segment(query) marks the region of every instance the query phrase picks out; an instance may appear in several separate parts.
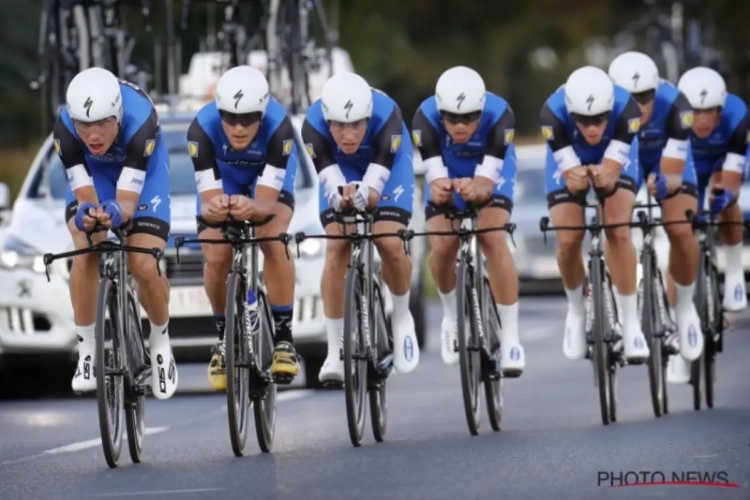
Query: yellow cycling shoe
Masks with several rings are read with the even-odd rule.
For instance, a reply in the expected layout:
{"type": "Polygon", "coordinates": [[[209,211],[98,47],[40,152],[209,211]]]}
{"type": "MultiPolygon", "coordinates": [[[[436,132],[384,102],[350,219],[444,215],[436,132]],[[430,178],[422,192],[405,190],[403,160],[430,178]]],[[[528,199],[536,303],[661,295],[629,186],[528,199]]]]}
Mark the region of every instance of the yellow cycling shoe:
{"type": "Polygon", "coordinates": [[[290,384],[294,378],[300,373],[300,366],[298,361],[296,352],[292,344],[282,341],[277,344],[274,350],[273,357],[273,362],[270,371],[275,383],[285,385],[290,384]]]}
{"type": "Polygon", "coordinates": [[[217,344],[207,370],[208,378],[209,383],[214,390],[219,391],[226,391],[226,368],[224,352],[224,343],[221,342],[217,344]]]}

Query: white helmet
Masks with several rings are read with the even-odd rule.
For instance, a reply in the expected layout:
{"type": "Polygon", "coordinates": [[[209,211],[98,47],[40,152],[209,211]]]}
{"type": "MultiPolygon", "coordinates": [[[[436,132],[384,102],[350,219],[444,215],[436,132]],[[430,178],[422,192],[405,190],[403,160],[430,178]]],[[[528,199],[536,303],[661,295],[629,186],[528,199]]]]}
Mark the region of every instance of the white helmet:
{"type": "Polygon", "coordinates": [[[614,106],[614,86],[608,75],[601,69],[591,66],[585,66],[574,71],[569,77],[565,85],[565,101],[568,113],[586,116],[595,116],[612,110],[614,106]]]}
{"type": "Polygon", "coordinates": [[[66,97],[69,115],[72,119],[83,122],[95,122],[113,116],[117,117],[118,123],[121,119],[123,110],[119,79],[115,75],[106,69],[95,67],[91,67],[77,74],[69,84],[66,97]]]}
{"type": "Polygon", "coordinates": [[[363,77],[351,72],[344,72],[332,76],[324,85],[321,95],[321,103],[323,114],[325,120],[343,123],[351,123],[371,117],[373,106],[372,89],[363,77]]]}
{"type": "Polygon", "coordinates": [[[265,113],[269,99],[269,86],[264,74],[257,69],[243,64],[230,69],[221,76],[216,86],[216,103],[218,109],[234,114],[265,113]]]}
{"type": "Polygon", "coordinates": [[[437,81],[435,93],[438,110],[455,114],[467,114],[483,110],[486,98],[486,88],[482,77],[473,69],[463,66],[456,66],[444,72],[437,81]]]}
{"type": "Polygon", "coordinates": [[[726,84],[723,78],[719,73],[712,69],[707,67],[697,67],[689,70],[683,74],[678,83],[678,88],[686,97],[691,105],[695,109],[709,109],[724,106],[727,93],[726,88],[726,84]]]}
{"type": "Polygon", "coordinates": [[[631,93],[639,93],[657,89],[659,82],[659,76],[658,69],[654,61],[647,55],[640,52],[630,51],[617,56],[610,64],[608,74],[615,84],[624,88],[631,93]]]}

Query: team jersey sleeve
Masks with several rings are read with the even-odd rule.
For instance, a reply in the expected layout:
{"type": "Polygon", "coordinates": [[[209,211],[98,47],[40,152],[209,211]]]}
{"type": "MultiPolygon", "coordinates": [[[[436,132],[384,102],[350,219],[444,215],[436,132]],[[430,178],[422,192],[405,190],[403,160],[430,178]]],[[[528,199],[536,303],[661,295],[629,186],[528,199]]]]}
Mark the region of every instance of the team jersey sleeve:
{"type": "Polygon", "coordinates": [[[262,173],[258,180],[258,184],[266,186],[280,191],[284,183],[286,172],[287,164],[293,150],[294,142],[294,129],[288,116],[285,116],[270,138],[267,147],[267,151],[266,164],[262,173]]]}
{"type": "Polygon", "coordinates": [[[59,116],[54,126],[53,133],[54,147],[64,166],[70,187],[74,191],[84,187],[93,185],[93,181],[90,170],[86,164],[83,147],[80,142],[76,139],[72,132],[64,123],[62,116],[59,116]]]}
{"type": "Polygon", "coordinates": [[[187,137],[188,152],[194,167],[197,189],[199,193],[216,189],[223,189],[220,172],[216,160],[216,154],[213,142],[196,117],[188,128],[187,137]]]}
{"type": "Polygon", "coordinates": [[[728,150],[722,166],[722,171],[729,171],[743,174],[745,170],[746,155],[748,151],[748,144],[750,141],[750,115],[746,110],[743,118],[742,118],[730,137],[728,145],[728,150]]]}
{"type": "Polygon", "coordinates": [[[398,107],[394,105],[390,114],[374,138],[374,147],[373,158],[366,171],[362,182],[369,187],[375,190],[380,195],[389,177],[394,164],[396,155],[400,148],[402,143],[403,123],[403,117],[398,107]]]}
{"type": "Polygon", "coordinates": [[[302,136],[306,149],[312,160],[321,183],[324,187],[325,196],[329,199],[339,186],[346,184],[346,180],[335,158],[331,144],[325,136],[318,130],[306,118],[302,128],[302,136]]]}
{"type": "Polygon", "coordinates": [[[514,137],[515,129],[515,118],[512,109],[508,105],[498,120],[492,127],[487,138],[487,143],[484,157],[482,163],[477,166],[475,170],[475,176],[482,176],[490,179],[496,183],[499,179],[503,166],[507,150],[514,137]]]}
{"type": "Polygon", "coordinates": [[[138,193],[142,191],[145,182],[147,166],[151,156],[156,149],[157,140],[159,139],[159,127],[158,116],[155,109],[151,107],[151,112],[145,120],[130,138],[126,147],[126,157],[123,169],[119,177],[116,189],[138,193]]]}
{"type": "Polygon", "coordinates": [[[547,103],[540,112],[540,120],[541,132],[550,147],[557,165],[562,172],[576,167],[581,166],[581,162],[573,147],[572,142],[569,137],[564,123],[561,118],[557,116],[547,103]]]}
{"type": "Polygon", "coordinates": [[[414,138],[414,142],[420,153],[425,170],[425,179],[428,184],[434,180],[449,177],[449,173],[444,163],[440,143],[440,134],[436,128],[425,115],[421,109],[418,109],[413,118],[412,123],[412,131],[414,138]]]}
{"type": "Polygon", "coordinates": [[[688,143],[693,122],[693,110],[687,98],[680,92],[675,100],[670,107],[665,124],[665,129],[667,140],[661,156],[680,160],[686,160],[687,156],[688,143]]]}
{"type": "Polygon", "coordinates": [[[639,107],[635,100],[631,96],[620,114],[616,119],[613,137],[605,151],[603,158],[609,159],[623,165],[628,161],[628,157],[632,143],[640,128],[640,122],[641,112],[639,107]]]}

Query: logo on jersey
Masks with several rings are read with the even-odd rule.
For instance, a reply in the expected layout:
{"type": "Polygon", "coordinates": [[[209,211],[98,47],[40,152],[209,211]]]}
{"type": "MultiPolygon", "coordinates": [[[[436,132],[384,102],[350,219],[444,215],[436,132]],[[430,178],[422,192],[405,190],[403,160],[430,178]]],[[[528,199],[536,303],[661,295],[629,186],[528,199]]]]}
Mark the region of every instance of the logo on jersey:
{"type": "Polygon", "coordinates": [[[308,154],[312,159],[316,158],[313,145],[310,143],[306,143],[305,146],[306,149],[308,154]]]}
{"type": "Polygon", "coordinates": [[[239,108],[238,107],[239,102],[244,95],[241,89],[237,91],[237,92],[233,97],[235,100],[235,109],[239,108]]]}
{"type": "Polygon", "coordinates": [[[146,144],[144,152],[144,157],[148,157],[152,155],[155,149],[156,143],[155,139],[151,139],[146,141],[146,144]]]}
{"type": "Polygon", "coordinates": [[[750,130],[747,134],[746,138],[746,142],[749,144],[750,144],[750,130]]]}
{"type": "Polygon", "coordinates": [[[59,139],[55,139],[54,142],[54,148],[57,154],[60,155],[61,155],[61,148],[59,139]]]}
{"type": "Polygon", "coordinates": [[[291,154],[293,145],[293,140],[289,139],[284,141],[283,140],[282,151],[283,156],[288,156],[291,154]]]}
{"type": "Polygon", "coordinates": [[[504,145],[508,145],[512,142],[514,138],[515,130],[513,129],[507,129],[505,130],[504,141],[504,145]]]}
{"type": "Polygon", "coordinates": [[[350,118],[349,117],[350,112],[353,107],[353,104],[351,100],[348,100],[346,104],[345,103],[344,108],[346,111],[346,119],[350,118]]]}
{"type": "Polygon", "coordinates": [[[638,132],[640,128],[640,118],[635,118],[628,120],[627,124],[629,133],[633,133],[634,134],[638,132]]]}
{"type": "Polygon", "coordinates": [[[586,101],[586,102],[588,105],[588,110],[590,113],[591,109],[591,108],[595,100],[595,96],[594,98],[593,94],[590,94],[586,101]]]}
{"type": "Polygon", "coordinates": [[[395,154],[398,150],[401,144],[402,137],[399,133],[398,135],[392,135],[391,138],[391,144],[390,151],[395,154]]]}
{"type": "Polygon", "coordinates": [[[458,103],[457,106],[457,110],[460,110],[460,108],[465,99],[465,95],[462,91],[456,98],[458,103]]]}
{"type": "Polygon", "coordinates": [[[554,135],[553,128],[552,126],[542,126],[541,129],[541,133],[545,140],[549,141],[554,139],[554,135]]]}
{"type": "Polygon", "coordinates": [[[414,144],[415,148],[421,146],[421,130],[415,128],[412,132],[412,140],[414,144]]]}
{"type": "Polygon", "coordinates": [[[690,111],[686,111],[679,114],[681,123],[683,129],[689,129],[693,126],[694,118],[694,114],[692,110],[690,111]]]}
{"type": "Polygon", "coordinates": [[[197,141],[188,141],[187,146],[188,152],[191,157],[196,158],[198,157],[199,146],[197,141]]]}

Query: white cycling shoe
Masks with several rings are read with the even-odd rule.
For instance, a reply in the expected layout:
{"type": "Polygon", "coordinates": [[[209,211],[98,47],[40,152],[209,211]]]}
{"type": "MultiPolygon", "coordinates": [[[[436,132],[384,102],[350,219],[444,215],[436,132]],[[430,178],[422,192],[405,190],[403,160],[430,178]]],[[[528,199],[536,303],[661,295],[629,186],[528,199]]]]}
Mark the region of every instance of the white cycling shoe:
{"type": "Polygon", "coordinates": [[[679,334],[680,355],[688,361],[693,361],[699,358],[703,352],[704,342],[700,319],[694,305],[691,304],[690,308],[686,311],[679,311],[677,314],[677,323],[679,334]]]}
{"type": "Polygon", "coordinates": [[[650,355],[650,351],[647,342],[639,325],[636,324],[627,326],[623,325],[623,344],[624,356],[629,363],[641,363],[647,360],[650,355]]]}
{"type": "Polygon", "coordinates": [[[340,358],[339,350],[337,349],[334,354],[329,352],[318,376],[319,380],[323,385],[325,387],[332,387],[342,385],[344,381],[344,367],[343,362],[340,358]]]}
{"type": "Polygon", "coordinates": [[[504,376],[510,378],[519,377],[522,373],[525,367],[525,352],[523,347],[520,343],[504,342],[501,345],[501,367],[504,376]]]}
{"type": "Polygon", "coordinates": [[[441,356],[444,364],[451,366],[455,365],[459,363],[459,354],[457,348],[457,321],[444,317],[441,324],[441,356]]]}
{"type": "Polygon", "coordinates": [[[94,367],[94,355],[86,351],[79,351],[79,358],[74,376],[71,382],[72,390],[77,393],[81,393],[92,392],[96,390],[96,381],[94,367]]]}
{"type": "Polygon", "coordinates": [[[163,332],[152,332],[150,336],[150,354],[152,370],[152,381],[151,385],[153,394],[156,398],[162,400],[170,398],[176,391],[178,383],[178,373],[171,346],[166,328],[163,332]]]}
{"type": "Polygon", "coordinates": [[[667,368],[667,382],[671,384],[686,384],[690,381],[691,371],[691,363],[678,354],[669,356],[667,368]]]}
{"type": "Polygon", "coordinates": [[[565,323],[565,329],[563,341],[563,352],[566,358],[573,361],[584,359],[587,352],[587,347],[585,327],[585,316],[568,311],[565,323]]]}
{"type": "Polygon", "coordinates": [[[747,306],[747,301],[744,272],[740,273],[725,274],[723,305],[724,310],[730,312],[738,312],[744,310],[747,306]]]}
{"type": "Polygon", "coordinates": [[[393,367],[401,374],[412,372],[418,366],[420,358],[420,350],[417,339],[414,321],[410,313],[398,320],[392,317],[393,341],[394,348],[393,359],[393,367]]]}

